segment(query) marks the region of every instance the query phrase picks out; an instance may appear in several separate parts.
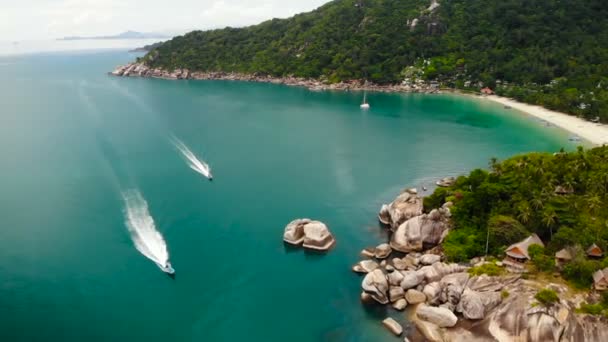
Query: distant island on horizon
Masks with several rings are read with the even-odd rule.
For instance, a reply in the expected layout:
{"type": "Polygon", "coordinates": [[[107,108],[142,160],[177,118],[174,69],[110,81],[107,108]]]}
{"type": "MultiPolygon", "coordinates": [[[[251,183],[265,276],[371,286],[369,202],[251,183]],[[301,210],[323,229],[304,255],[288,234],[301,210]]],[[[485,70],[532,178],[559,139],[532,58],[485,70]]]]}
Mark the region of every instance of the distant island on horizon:
{"type": "Polygon", "coordinates": [[[82,40],[98,40],[121,39],[156,39],[171,38],[171,36],[165,34],[150,32],[127,31],[116,35],[104,36],[89,36],[91,37],[83,36],[69,36],[56,39],[61,41],[82,40]]]}

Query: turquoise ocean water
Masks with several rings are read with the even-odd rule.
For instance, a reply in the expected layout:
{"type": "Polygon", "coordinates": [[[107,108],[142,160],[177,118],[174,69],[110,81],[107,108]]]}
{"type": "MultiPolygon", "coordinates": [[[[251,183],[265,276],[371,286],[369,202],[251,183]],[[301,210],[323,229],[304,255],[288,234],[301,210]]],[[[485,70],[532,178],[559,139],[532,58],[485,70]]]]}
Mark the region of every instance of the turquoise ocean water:
{"type": "Polygon", "coordinates": [[[317,92],[275,85],[216,81],[176,81],[113,78],[105,74],[117,65],[131,61],[135,56],[123,51],[94,51],[0,57],[0,341],[395,341],[379,323],[388,314],[407,324],[401,313],[363,308],[359,301],[361,278],[349,271],[362,248],[384,242],[385,236],[376,221],[377,210],[406,187],[431,185],[437,178],[464,173],[475,167],[485,167],[491,157],[501,158],[527,151],[555,151],[563,146],[571,150],[566,134],[499,105],[453,95],[368,94],[372,109],[363,113],[359,108],[361,93],[317,92]],[[146,200],[158,230],[164,235],[177,276],[173,281],[136,250],[126,227],[123,192],[136,188],[146,200]],[[324,256],[286,248],[282,242],[283,227],[292,219],[306,216],[326,222],[337,238],[336,248],[324,256]],[[215,178],[211,183],[190,169],[169,140],[174,135],[213,167],[215,178]]]}

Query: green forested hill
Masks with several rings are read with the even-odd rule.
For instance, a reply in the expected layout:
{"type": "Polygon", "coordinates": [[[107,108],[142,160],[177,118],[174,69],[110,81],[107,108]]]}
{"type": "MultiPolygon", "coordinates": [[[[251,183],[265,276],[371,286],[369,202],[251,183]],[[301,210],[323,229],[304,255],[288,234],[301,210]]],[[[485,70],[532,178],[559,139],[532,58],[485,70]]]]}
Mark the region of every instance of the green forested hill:
{"type": "Polygon", "coordinates": [[[430,10],[431,0],[335,0],[309,13],[300,14],[288,19],[274,19],[251,27],[192,32],[168,41],[148,54],[144,60],[151,66],[167,68],[184,68],[203,71],[230,71],[327,79],[331,82],[354,79],[366,79],[379,83],[395,83],[407,79],[439,80],[445,86],[476,89],[483,85],[495,88],[499,94],[511,96],[520,100],[592,118],[598,115],[608,122],[608,7],[603,0],[439,0],[440,7],[430,10]]]}

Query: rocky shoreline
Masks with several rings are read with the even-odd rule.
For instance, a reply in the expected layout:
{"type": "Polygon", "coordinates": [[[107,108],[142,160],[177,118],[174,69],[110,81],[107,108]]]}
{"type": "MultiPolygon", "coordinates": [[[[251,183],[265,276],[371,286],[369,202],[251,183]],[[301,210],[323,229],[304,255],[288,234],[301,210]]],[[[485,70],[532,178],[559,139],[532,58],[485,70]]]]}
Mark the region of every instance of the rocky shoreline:
{"type": "Polygon", "coordinates": [[[605,318],[576,313],[576,309],[587,299],[587,295],[580,293],[572,294],[565,285],[544,281],[529,280],[521,274],[511,274],[505,270],[501,276],[474,275],[467,272],[473,267],[493,263],[499,267],[505,267],[499,262],[476,258],[465,264],[447,263],[442,253],[441,243],[451,228],[449,202],[427,214],[423,213],[422,199],[414,188],[403,191],[391,204],[383,205],[378,216],[380,221],[391,231],[390,241],[373,248],[366,248],[360,254],[365,258],[352,267],[353,272],[363,274],[361,299],[364,305],[386,305],[395,310],[408,312],[407,317],[403,313],[403,322],[414,325],[414,329],[404,329],[394,313],[381,323],[393,334],[401,337],[405,331],[410,331],[405,341],[431,341],[435,342],[456,341],[498,341],[502,342],[519,341],[541,342],[548,341],[608,341],[608,323],[605,318]],[[542,305],[534,298],[540,289],[552,289],[559,295],[559,301],[550,305],[542,305]]]}
{"type": "Polygon", "coordinates": [[[209,72],[191,71],[187,69],[178,69],[171,71],[158,68],[151,68],[143,63],[131,63],[126,65],[118,67],[108,74],[120,77],[134,77],[155,78],[171,80],[221,80],[254,82],[278,84],[293,86],[303,87],[313,91],[331,90],[344,91],[362,91],[416,93],[440,93],[439,85],[435,83],[427,83],[420,81],[413,84],[382,85],[356,80],[331,84],[319,80],[294,77],[275,77],[264,75],[221,72],[209,72]]]}

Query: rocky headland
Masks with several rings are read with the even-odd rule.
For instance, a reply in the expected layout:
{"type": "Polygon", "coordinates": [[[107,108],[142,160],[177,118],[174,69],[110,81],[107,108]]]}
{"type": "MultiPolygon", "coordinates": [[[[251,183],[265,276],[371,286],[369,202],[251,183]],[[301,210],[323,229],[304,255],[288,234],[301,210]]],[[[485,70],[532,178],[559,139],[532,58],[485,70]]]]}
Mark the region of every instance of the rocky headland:
{"type": "Polygon", "coordinates": [[[110,72],[111,75],[121,77],[134,77],[155,78],[173,80],[218,80],[241,81],[280,84],[285,85],[303,87],[313,91],[329,90],[350,91],[400,92],[439,93],[440,91],[437,83],[427,83],[422,81],[393,85],[380,85],[369,82],[364,82],[357,80],[335,83],[329,83],[322,80],[309,79],[289,76],[283,77],[274,77],[266,75],[256,74],[246,74],[230,72],[211,72],[191,71],[187,69],[178,69],[171,71],[158,68],[152,68],[143,63],[136,62],[117,67],[114,71],[110,72]]]}
{"type": "Polygon", "coordinates": [[[363,274],[361,300],[366,305],[386,305],[397,311],[405,310],[403,322],[407,321],[414,325],[416,329],[404,329],[394,314],[381,323],[395,336],[401,336],[407,331],[406,341],[498,341],[502,342],[521,341],[539,342],[543,341],[608,341],[608,322],[603,318],[575,312],[588,295],[583,293],[574,293],[566,286],[548,281],[528,280],[523,274],[511,274],[506,271],[501,276],[475,275],[468,272],[473,267],[491,263],[501,268],[503,263],[476,258],[465,264],[447,263],[442,253],[441,243],[451,228],[449,202],[427,213],[423,213],[422,200],[414,189],[407,189],[391,203],[382,206],[378,218],[391,232],[390,240],[374,248],[366,248],[360,254],[365,258],[353,266],[352,271],[363,274]],[[546,288],[555,291],[559,297],[558,301],[549,305],[540,303],[534,298],[538,291],[546,288]]]}

